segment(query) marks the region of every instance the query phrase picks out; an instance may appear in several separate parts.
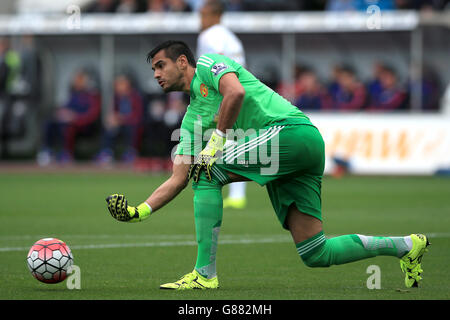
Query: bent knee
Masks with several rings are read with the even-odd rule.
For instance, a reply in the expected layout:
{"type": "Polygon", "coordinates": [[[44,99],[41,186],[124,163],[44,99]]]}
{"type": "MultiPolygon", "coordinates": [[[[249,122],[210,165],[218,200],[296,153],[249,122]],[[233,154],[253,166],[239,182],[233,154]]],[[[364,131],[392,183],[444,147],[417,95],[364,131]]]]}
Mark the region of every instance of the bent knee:
{"type": "Polygon", "coordinates": [[[322,259],[318,259],[314,257],[309,257],[305,259],[306,258],[301,257],[305,265],[311,268],[329,267],[331,265],[328,260],[322,259]]]}
{"type": "Polygon", "coordinates": [[[303,242],[296,245],[297,249],[297,252],[306,266],[313,268],[320,267],[328,267],[333,264],[333,256],[327,239],[321,231],[320,233],[309,239],[303,242]]]}

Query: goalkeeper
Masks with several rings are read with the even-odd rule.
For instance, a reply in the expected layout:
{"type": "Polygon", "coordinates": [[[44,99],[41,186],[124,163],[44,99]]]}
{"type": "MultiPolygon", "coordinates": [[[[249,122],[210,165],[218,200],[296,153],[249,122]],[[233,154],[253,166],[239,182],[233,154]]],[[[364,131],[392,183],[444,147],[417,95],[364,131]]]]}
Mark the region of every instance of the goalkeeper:
{"type": "Polygon", "coordinates": [[[405,285],[409,287],[416,286],[421,279],[421,261],[429,240],[423,235],[417,234],[401,237],[379,237],[354,234],[328,238],[323,234],[321,207],[321,184],[325,161],[323,140],[319,131],[301,111],[261,82],[239,64],[223,55],[213,54],[202,55],[196,62],[191,51],[184,42],[168,41],[159,45],[149,53],[147,58],[154,71],[154,77],[165,92],[180,91],[190,94],[190,103],[182,123],[180,141],[176,153],[171,177],[153,192],[146,201],[136,207],[129,206],[125,197],[117,194],[107,197],[108,208],[112,216],[118,220],[132,222],[142,221],[176,197],[188,184],[189,178],[193,179],[196,237],[198,246],[196,263],[193,271],[174,282],[161,285],[160,289],[214,289],[219,287],[216,269],[216,254],[223,212],[222,187],[226,184],[238,181],[254,181],[266,187],[274,210],[282,227],[290,231],[298,253],[305,264],[310,267],[327,267],[382,255],[398,257],[405,276],[405,285]]]}

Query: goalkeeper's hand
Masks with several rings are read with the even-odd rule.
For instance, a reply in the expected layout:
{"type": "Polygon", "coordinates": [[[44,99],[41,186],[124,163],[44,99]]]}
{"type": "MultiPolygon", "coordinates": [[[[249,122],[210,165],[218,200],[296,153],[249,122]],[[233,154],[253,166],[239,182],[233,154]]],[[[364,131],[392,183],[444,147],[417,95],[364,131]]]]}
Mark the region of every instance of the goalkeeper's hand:
{"type": "Polygon", "coordinates": [[[107,197],[106,201],[108,205],[108,209],[112,217],[119,221],[126,222],[139,222],[147,218],[151,215],[152,211],[150,207],[145,202],[140,205],[136,207],[128,206],[128,202],[124,195],[114,194],[107,197]]]}
{"type": "Polygon", "coordinates": [[[199,154],[190,168],[188,176],[189,179],[193,178],[194,182],[198,182],[200,175],[202,170],[204,170],[208,180],[211,181],[211,168],[214,163],[222,154],[224,145],[226,141],[226,137],[217,130],[212,133],[211,137],[206,146],[199,154]]]}

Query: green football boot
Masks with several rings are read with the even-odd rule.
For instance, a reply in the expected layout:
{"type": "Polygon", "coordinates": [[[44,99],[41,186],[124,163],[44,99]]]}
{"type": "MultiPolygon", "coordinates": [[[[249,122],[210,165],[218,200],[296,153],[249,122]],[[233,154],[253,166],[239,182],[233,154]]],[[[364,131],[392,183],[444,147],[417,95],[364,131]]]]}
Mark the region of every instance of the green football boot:
{"type": "Polygon", "coordinates": [[[425,248],[430,244],[426,236],[422,234],[411,234],[412,244],[412,249],[400,259],[400,265],[401,269],[405,274],[405,284],[407,288],[418,287],[419,280],[422,280],[422,275],[423,269],[421,268],[421,264],[422,258],[425,252],[429,250],[425,248]]]}
{"type": "Polygon", "coordinates": [[[182,290],[199,289],[203,290],[210,289],[215,289],[219,288],[219,285],[217,276],[211,279],[208,279],[202,276],[195,270],[194,271],[185,275],[179,280],[173,283],[168,283],[160,285],[160,289],[177,290],[182,290]]]}

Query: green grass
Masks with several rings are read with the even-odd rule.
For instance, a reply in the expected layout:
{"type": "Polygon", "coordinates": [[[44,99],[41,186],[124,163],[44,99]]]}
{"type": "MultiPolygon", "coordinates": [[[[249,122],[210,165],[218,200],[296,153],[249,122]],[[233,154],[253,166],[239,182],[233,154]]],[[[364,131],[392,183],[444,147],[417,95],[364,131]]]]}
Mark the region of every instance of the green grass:
{"type": "Polygon", "coordinates": [[[430,234],[432,244],[423,261],[424,279],[421,288],[405,290],[398,261],[391,257],[379,257],[330,268],[312,269],[303,265],[287,232],[281,228],[273,212],[265,189],[255,184],[248,184],[248,208],[242,211],[225,210],[219,245],[217,265],[221,288],[215,291],[172,292],[159,290],[159,284],[177,279],[184,274],[193,270],[196,256],[192,200],[193,194],[190,186],[174,201],[143,223],[137,224],[119,223],[111,218],[106,208],[105,197],[112,193],[124,193],[135,205],[143,200],[167,177],[144,174],[125,173],[71,174],[28,174],[0,174],[0,299],[184,299],[274,299],[450,299],[450,276],[447,269],[450,264],[450,179],[434,177],[348,177],[338,180],[326,177],[323,184],[323,212],[325,233],[330,236],[353,233],[377,235],[400,235],[418,232],[430,234]],[[81,290],[68,290],[65,283],[49,285],[38,282],[29,273],[25,261],[28,248],[38,239],[51,236],[62,239],[72,248],[75,264],[81,268],[81,290]],[[377,264],[381,270],[381,290],[369,290],[366,286],[368,265],[377,264]],[[87,248],[110,244],[112,248],[87,248]],[[235,244],[242,239],[250,240],[245,244],[235,244]],[[114,244],[129,245],[129,247],[119,247],[114,244]]]}

